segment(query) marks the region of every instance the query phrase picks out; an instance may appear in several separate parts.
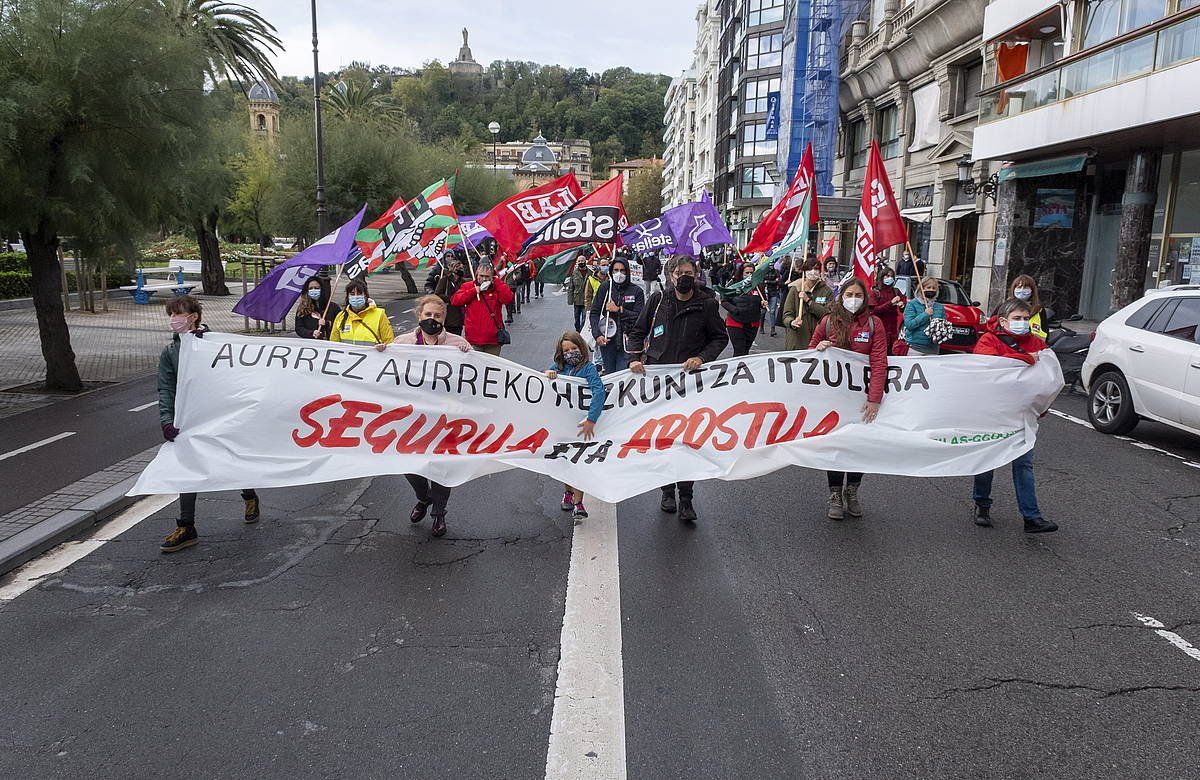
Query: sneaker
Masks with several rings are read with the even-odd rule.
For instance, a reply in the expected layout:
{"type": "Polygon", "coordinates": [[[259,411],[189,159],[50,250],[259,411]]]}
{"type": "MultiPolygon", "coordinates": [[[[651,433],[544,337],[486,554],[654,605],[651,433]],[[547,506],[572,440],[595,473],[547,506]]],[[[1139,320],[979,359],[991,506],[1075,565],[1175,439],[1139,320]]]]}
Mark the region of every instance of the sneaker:
{"type": "Polygon", "coordinates": [[[832,520],[843,520],[845,515],[842,492],[841,490],[831,490],[828,505],[827,517],[832,520]]]}
{"type": "Polygon", "coordinates": [[[575,505],[572,491],[565,491],[561,503],[561,509],[564,511],[571,511],[575,505]]]}
{"type": "Polygon", "coordinates": [[[975,506],[974,524],[981,527],[992,527],[992,522],[990,516],[990,508],[978,505],[975,506]]]}
{"type": "Polygon", "coordinates": [[[445,513],[441,514],[434,514],[431,529],[431,535],[434,537],[441,537],[445,535],[447,530],[445,513]]]}
{"type": "Polygon", "coordinates": [[[679,500],[678,513],[679,520],[683,523],[690,525],[694,525],[698,518],[697,514],[693,506],[691,499],[682,498],[679,500]]]}
{"type": "Polygon", "coordinates": [[[852,518],[862,518],[863,512],[858,497],[858,485],[849,484],[845,486],[844,494],[845,510],[846,514],[852,518]]]}
{"type": "Polygon", "coordinates": [[[166,553],[173,553],[198,544],[198,535],[193,524],[187,525],[180,525],[170,534],[166,538],[160,547],[161,552],[166,553]]]}
{"type": "Polygon", "coordinates": [[[244,522],[248,524],[257,522],[260,516],[259,498],[255,497],[244,500],[244,522]]]}
{"type": "Polygon", "coordinates": [[[662,498],[660,504],[660,510],[665,513],[672,514],[677,513],[677,506],[674,491],[668,492],[662,492],[662,498]]]}
{"type": "Polygon", "coordinates": [[[574,520],[579,520],[586,519],[589,515],[585,508],[583,503],[574,504],[572,516],[574,520]]]}
{"type": "Polygon", "coordinates": [[[1059,527],[1053,522],[1040,517],[1038,518],[1026,518],[1024,521],[1024,529],[1025,533],[1045,533],[1057,531],[1059,527]]]}

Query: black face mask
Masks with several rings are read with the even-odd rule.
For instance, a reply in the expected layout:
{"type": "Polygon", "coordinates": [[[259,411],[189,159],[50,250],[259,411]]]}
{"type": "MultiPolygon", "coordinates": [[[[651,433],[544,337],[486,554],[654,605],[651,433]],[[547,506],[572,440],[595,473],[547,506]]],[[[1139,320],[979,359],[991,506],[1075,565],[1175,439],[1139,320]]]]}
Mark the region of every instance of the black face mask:
{"type": "Polygon", "coordinates": [[[694,290],[696,282],[695,276],[687,275],[678,277],[675,281],[675,286],[678,291],[685,294],[694,290]]]}
{"type": "Polygon", "coordinates": [[[444,328],[442,323],[433,318],[427,318],[420,321],[418,324],[421,330],[427,335],[434,336],[442,332],[444,328]]]}

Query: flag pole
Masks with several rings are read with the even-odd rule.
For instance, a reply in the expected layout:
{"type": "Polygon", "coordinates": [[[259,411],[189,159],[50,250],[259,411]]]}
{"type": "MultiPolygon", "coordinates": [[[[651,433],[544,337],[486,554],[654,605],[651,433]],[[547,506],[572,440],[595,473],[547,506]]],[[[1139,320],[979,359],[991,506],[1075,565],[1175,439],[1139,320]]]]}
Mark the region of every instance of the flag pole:
{"type": "Polygon", "coordinates": [[[345,264],[344,262],[338,266],[338,271],[335,277],[333,284],[331,285],[330,296],[321,317],[322,323],[326,319],[329,309],[332,304],[335,288],[342,275],[345,264]]]}

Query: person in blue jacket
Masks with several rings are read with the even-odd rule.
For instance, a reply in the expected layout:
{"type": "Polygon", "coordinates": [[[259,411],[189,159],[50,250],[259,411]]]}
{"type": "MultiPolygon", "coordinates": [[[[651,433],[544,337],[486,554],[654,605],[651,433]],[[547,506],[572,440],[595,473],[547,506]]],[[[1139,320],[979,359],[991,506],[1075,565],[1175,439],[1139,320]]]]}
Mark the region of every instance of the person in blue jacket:
{"type": "MultiPolygon", "coordinates": [[[[579,424],[580,437],[585,441],[593,439],[595,426],[602,412],[606,398],[606,391],[597,367],[592,361],[589,349],[582,335],[574,331],[567,331],[560,337],[555,350],[552,367],[544,373],[551,380],[557,379],[559,375],[586,379],[591,392],[591,399],[586,419],[579,424]]],[[[573,519],[578,522],[589,516],[583,504],[583,492],[565,484],[561,507],[563,511],[573,511],[573,519]]]]}
{"type": "Polygon", "coordinates": [[[946,313],[942,304],[937,302],[939,283],[936,278],[927,277],[922,279],[919,290],[920,294],[908,301],[903,313],[903,321],[904,333],[910,352],[923,355],[936,355],[940,353],[940,345],[933,342],[925,332],[933,318],[946,319],[946,313]]]}

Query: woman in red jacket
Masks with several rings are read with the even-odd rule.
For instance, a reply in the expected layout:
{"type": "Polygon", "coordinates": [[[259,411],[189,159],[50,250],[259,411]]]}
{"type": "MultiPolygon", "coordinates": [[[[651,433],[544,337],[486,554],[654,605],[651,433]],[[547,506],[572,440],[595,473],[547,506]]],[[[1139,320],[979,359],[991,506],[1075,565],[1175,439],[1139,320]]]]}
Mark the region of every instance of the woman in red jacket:
{"type": "MultiPolygon", "coordinates": [[[[870,377],[866,402],[863,407],[863,422],[869,424],[875,420],[884,394],[888,363],[887,359],[889,339],[881,321],[867,310],[867,287],[859,278],[853,278],[843,285],[829,314],[818,324],[809,346],[821,352],[832,346],[867,355],[869,359],[870,377]]],[[[863,477],[861,473],[828,471],[827,475],[830,492],[828,507],[828,518],[841,521],[847,514],[853,518],[861,518],[863,514],[858,497],[858,490],[863,477]]]]}
{"type": "Polygon", "coordinates": [[[908,299],[895,288],[896,277],[894,270],[882,263],[877,266],[876,282],[874,288],[870,291],[869,300],[870,313],[877,317],[885,329],[889,355],[892,346],[897,339],[902,321],[902,315],[908,299]]]}
{"type": "Polygon", "coordinates": [[[464,283],[454,294],[450,301],[450,305],[462,307],[464,320],[463,335],[476,350],[499,356],[502,351],[497,336],[503,322],[503,307],[514,302],[514,292],[501,280],[496,278],[491,266],[481,265],[476,268],[474,281],[464,283]]]}

